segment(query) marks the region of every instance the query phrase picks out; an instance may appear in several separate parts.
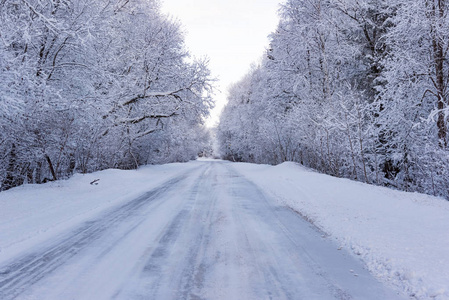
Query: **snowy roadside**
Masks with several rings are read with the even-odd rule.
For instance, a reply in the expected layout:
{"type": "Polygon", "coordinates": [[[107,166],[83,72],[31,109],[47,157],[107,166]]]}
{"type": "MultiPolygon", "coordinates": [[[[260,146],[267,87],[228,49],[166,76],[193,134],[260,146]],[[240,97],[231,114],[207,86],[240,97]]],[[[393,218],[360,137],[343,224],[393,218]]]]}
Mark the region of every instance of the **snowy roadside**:
{"type": "Polygon", "coordinates": [[[311,171],[293,163],[285,163],[278,166],[243,164],[232,164],[234,168],[263,189],[269,195],[278,200],[281,204],[286,205],[297,211],[344,247],[364,261],[368,269],[382,281],[390,283],[398,289],[417,299],[449,299],[449,201],[421,194],[401,192],[328,176],[311,171]]]}
{"type": "Polygon", "coordinates": [[[146,166],[133,171],[124,171],[111,169],[84,175],[78,174],[69,179],[40,185],[26,185],[0,193],[0,263],[9,259],[36,246],[41,242],[53,237],[90,219],[112,207],[133,199],[167,180],[198,166],[196,161],[184,164],[179,163],[155,166],[146,166]],[[89,184],[98,179],[97,184],[89,184]]]}

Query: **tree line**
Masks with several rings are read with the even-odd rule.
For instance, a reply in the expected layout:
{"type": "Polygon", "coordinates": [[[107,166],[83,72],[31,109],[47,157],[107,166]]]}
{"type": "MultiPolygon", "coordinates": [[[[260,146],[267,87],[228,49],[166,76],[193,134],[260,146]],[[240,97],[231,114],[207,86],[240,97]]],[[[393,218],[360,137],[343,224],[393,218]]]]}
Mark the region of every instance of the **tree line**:
{"type": "Polygon", "coordinates": [[[448,135],[449,97],[448,93],[449,73],[448,63],[449,37],[448,1],[442,0],[288,0],[280,6],[280,24],[270,36],[270,46],[260,63],[253,66],[249,73],[229,89],[228,104],[223,112],[217,132],[222,156],[228,160],[276,164],[286,161],[294,161],[327,174],[408,191],[418,191],[449,198],[449,162],[448,135]]]}
{"type": "Polygon", "coordinates": [[[200,152],[208,135],[202,124],[213,103],[211,96],[212,81],[206,60],[193,58],[186,49],[180,24],[161,13],[159,0],[0,0],[0,191],[26,183],[40,183],[67,177],[76,172],[89,172],[112,167],[130,169],[143,164],[190,160],[200,152]]]}

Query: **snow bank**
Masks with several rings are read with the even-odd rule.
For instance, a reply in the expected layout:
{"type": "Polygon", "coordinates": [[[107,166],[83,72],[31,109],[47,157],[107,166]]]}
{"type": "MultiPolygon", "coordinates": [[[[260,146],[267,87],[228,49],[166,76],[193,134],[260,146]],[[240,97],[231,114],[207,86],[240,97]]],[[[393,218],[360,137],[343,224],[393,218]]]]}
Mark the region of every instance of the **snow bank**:
{"type": "Polygon", "coordinates": [[[159,166],[146,166],[137,170],[129,171],[116,170],[112,169],[83,175],[77,174],[68,180],[53,182],[41,185],[26,185],[0,193],[0,263],[1,263],[22,252],[37,245],[41,242],[57,235],[99,214],[112,207],[133,199],[165,181],[198,166],[198,162],[191,162],[186,164],[171,164],[159,166]],[[97,184],[89,184],[93,181],[98,179],[97,184]]]}
{"type": "Polygon", "coordinates": [[[382,281],[389,282],[407,294],[418,299],[449,299],[449,201],[421,194],[401,192],[320,174],[306,169],[294,163],[285,163],[277,166],[242,164],[233,164],[233,167],[255,183],[263,188],[266,193],[278,200],[281,204],[288,205],[329,235],[341,245],[363,260],[370,271],[382,281]]]}

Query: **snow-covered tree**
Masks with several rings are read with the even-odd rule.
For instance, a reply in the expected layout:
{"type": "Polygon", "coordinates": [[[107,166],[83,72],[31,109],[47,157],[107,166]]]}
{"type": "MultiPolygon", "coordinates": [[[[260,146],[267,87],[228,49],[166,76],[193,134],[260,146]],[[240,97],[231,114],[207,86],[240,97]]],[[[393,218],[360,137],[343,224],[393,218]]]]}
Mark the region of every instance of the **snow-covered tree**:
{"type": "Polygon", "coordinates": [[[183,34],[177,22],[161,14],[158,0],[51,0],[47,1],[29,0],[3,0],[0,6],[0,108],[1,146],[0,180],[3,190],[25,182],[40,182],[67,176],[75,172],[86,172],[109,167],[134,168],[148,160],[154,163],[190,157],[192,144],[186,143],[175,143],[178,153],[184,147],[189,154],[175,156],[163,151],[157,155],[159,159],[142,159],[155,141],[168,137],[181,140],[197,139],[197,133],[182,126],[201,129],[203,120],[213,103],[211,99],[211,80],[206,61],[191,58],[184,45],[183,34]]]}
{"type": "Polygon", "coordinates": [[[365,0],[288,0],[280,9],[281,21],[271,36],[270,47],[257,70],[251,72],[231,89],[228,104],[224,111],[218,132],[224,158],[275,164],[288,160],[295,161],[332,175],[349,177],[360,181],[449,196],[447,141],[448,91],[447,52],[449,40],[446,1],[436,0],[405,1],[365,0]]]}

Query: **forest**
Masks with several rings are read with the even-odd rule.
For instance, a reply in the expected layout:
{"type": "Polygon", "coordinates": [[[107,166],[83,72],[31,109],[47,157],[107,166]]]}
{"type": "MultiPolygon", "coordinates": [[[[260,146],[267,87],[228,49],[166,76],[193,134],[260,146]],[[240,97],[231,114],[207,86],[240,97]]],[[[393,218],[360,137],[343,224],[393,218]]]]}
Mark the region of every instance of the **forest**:
{"type": "Polygon", "coordinates": [[[69,177],[75,173],[83,173],[110,168],[132,169],[144,164],[184,161],[195,158],[208,141],[209,134],[203,125],[204,120],[213,104],[211,95],[213,82],[206,59],[197,59],[191,56],[184,44],[184,35],[179,22],[161,13],[159,0],[0,0],[0,191],[26,183],[41,183],[69,177]]]}
{"type": "Polygon", "coordinates": [[[260,63],[254,64],[247,75],[231,87],[228,97],[229,102],[223,111],[217,133],[221,155],[228,160],[270,164],[292,161],[326,174],[407,191],[423,192],[449,199],[449,162],[448,135],[449,97],[448,93],[449,73],[448,57],[449,43],[449,2],[444,0],[289,0],[280,6],[280,24],[270,36],[270,45],[260,63]]]}

